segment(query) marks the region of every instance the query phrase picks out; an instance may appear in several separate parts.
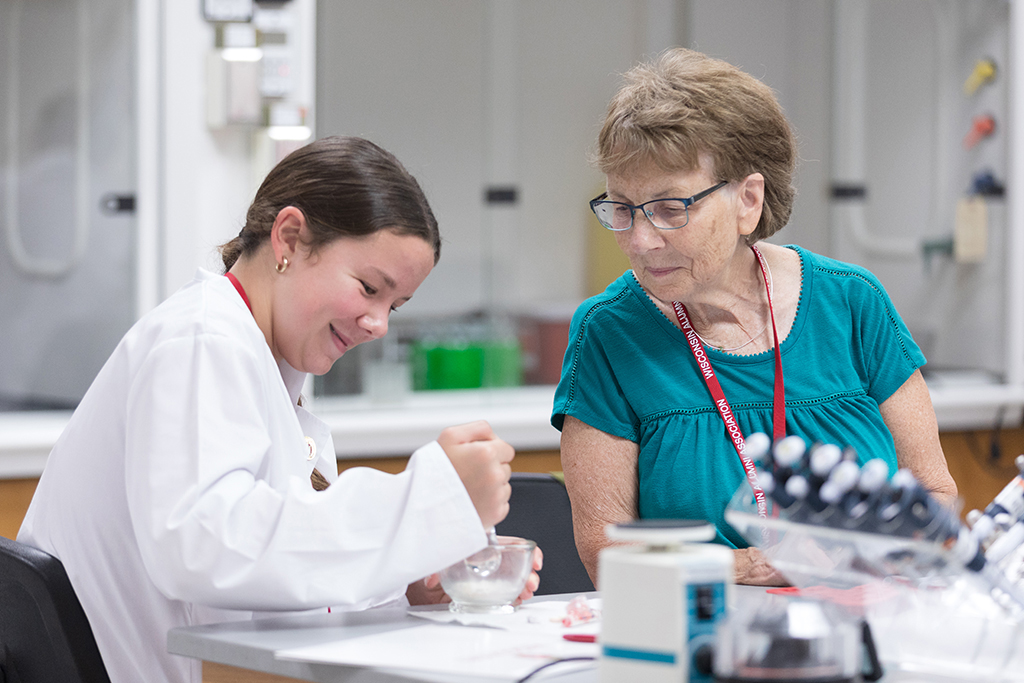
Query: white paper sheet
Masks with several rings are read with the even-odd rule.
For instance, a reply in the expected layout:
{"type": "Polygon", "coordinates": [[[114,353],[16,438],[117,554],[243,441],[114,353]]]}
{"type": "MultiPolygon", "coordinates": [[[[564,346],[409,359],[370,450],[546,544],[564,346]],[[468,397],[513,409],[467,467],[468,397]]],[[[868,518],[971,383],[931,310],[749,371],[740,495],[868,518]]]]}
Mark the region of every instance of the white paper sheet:
{"type": "Polygon", "coordinates": [[[481,626],[522,632],[547,633],[558,636],[569,633],[595,635],[600,633],[600,618],[601,600],[593,597],[586,602],[598,618],[568,626],[563,625],[562,619],[566,614],[567,601],[547,601],[529,602],[523,605],[514,614],[475,614],[450,612],[446,605],[436,605],[408,608],[408,614],[437,623],[448,623],[466,626],[481,626]]]}
{"type": "MultiPolygon", "coordinates": [[[[275,655],[278,659],[393,669],[406,669],[426,672],[485,677],[500,681],[515,681],[549,661],[570,657],[598,657],[597,644],[570,642],[551,632],[536,633],[483,627],[472,627],[455,625],[425,624],[426,625],[317,645],[278,651],[275,655]]],[[[594,666],[592,662],[581,662],[585,666],[594,666]]]]}

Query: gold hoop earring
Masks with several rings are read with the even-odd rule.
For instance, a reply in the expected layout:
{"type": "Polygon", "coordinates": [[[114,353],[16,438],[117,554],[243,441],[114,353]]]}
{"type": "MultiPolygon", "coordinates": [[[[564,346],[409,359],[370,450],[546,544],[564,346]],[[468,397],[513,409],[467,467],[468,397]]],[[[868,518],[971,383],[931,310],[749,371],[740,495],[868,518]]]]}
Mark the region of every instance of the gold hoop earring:
{"type": "Polygon", "coordinates": [[[288,267],[289,263],[287,258],[283,258],[282,263],[278,263],[275,268],[278,273],[284,273],[288,267]]]}

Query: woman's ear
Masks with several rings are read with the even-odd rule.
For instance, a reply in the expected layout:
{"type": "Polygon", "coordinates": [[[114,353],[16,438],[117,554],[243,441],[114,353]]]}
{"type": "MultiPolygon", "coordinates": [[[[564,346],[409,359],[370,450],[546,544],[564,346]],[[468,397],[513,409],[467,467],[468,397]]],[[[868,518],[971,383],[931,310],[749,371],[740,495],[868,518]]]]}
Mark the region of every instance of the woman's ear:
{"type": "Polygon", "coordinates": [[[307,230],[306,220],[302,211],[294,206],[286,206],[278,212],[271,230],[270,240],[276,262],[281,266],[285,258],[290,262],[295,260],[296,255],[302,243],[302,238],[307,230]]]}
{"type": "Polygon", "coordinates": [[[736,195],[738,200],[738,221],[740,235],[751,235],[757,227],[761,217],[764,199],[764,176],[760,173],[756,172],[747,176],[739,182],[738,190],[736,195]]]}

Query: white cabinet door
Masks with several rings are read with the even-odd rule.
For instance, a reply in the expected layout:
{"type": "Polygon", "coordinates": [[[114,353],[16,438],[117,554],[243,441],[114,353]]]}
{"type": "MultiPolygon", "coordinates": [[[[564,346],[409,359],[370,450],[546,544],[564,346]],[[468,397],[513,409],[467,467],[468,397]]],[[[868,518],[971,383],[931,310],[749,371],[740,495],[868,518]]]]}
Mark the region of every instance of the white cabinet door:
{"type": "Polygon", "coordinates": [[[65,407],[75,405],[134,318],[134,225],[135,151],[133,5],[129,0],[0,0],[0,291],[0,410],[30,407],[65,407]]]}

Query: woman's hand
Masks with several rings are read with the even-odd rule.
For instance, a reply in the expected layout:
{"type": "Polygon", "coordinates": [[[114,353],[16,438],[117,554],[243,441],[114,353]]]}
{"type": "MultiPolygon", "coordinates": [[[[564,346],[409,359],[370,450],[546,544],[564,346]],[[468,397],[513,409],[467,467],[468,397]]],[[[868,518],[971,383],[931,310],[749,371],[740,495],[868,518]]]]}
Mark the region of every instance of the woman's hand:
{"type": "Polygon", "coordinates": [[[789,586],[788,581],[774,568],[757,548],[734,549],[734,578],[736,584],[766,586],[789,586]]]}

